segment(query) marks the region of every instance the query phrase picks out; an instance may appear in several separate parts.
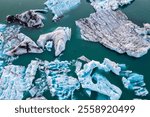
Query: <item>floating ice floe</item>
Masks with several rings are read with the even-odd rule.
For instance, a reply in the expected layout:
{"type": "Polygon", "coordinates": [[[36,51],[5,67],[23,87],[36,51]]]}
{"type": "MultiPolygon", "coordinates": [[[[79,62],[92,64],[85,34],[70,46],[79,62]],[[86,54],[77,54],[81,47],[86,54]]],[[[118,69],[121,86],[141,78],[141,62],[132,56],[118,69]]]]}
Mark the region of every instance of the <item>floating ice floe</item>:
{"type": "Polygon", "coordinates": [[[140,75],[136,73],[133,73],[129,74],[129,76],[127,78],[123,77],[122,79],[123,85],[124,83],[125,88],[132,90],[136,91],[135,92],[135,95],[140,96],[145,96],[149,93],[147,89],[145,88],[144,77],[143,75],[140,75]]]}
{"type": "Polygon", "coordinates": [[[149,49],[150,49],[150,34],[148,33],[150,29],[148,28],[150,27],[148,23],[143,26],[145,27],[142,28],[130,21],[126,15],[122,12],[118,10],[119,11],[114,11],[105,9],[101,9],[101,10],[91,14],[88,18],[84,18],[77,21],[76,20],[76,25],[80,28],[81,36],[84,40],[88,41],[97,42],[112,50],[113,50],[121,54],[125,53],[130,56],[138,58],[143,56],[143,55],[147,54],[149,49]]]}
{"type": "Polygon", "coordinates": [[[97,10],[104,9],[108,9],[115,10],[119,8],[119,6],[123,6],[129,4],[133,1],[135,0],[90,0],[92,6],[97,10]]]}
{"type": "Polygon", "coordinates": [[[20,33],[20,27],[16,26],[8,26],[10,27],[6,27],[2,32],[0,32],[1,33],[0,40],[0,50],[1,56],[5,56],[6,55],[11,56],[24,54],[29,53],[41,53],[44,51],[38,47],[34,41],[24,34],[22,33],[20,33]]]}
{"type": "Polygon", "coordinates": [[[15,16],[13,15],[8,15],[6,19],[8,23],[15,23],[16,22],[20,24],[28,27],[32,27],[39,28],[44,26],[43,21],[45,18],[38,12],[43,12],[40,10],[41,11],[35,10],[28,10],[30,11],[26,11],[20,14],[16,14],[15,16]]]}
{"type": "Polygon", "coordinates": [[[53,20],[56,21],[66,13],[71,10],[73,9],[80,4],[80,0],[47,0],[45,3],[45,4],[48,8],[49,9],[51,10],[54,15],[53,20]]]}
{"type": "Polygon", "coordinates": [[[46,34],[40,35],[39,39],[37,40],[37,44],[44,49],[46,45],[46,47],[49,51],[49,48],[53,47],[52,46],[52,41],[54,46],[55,52],[55,56],[57,56],[61,54],[63,50],[64,52],[66,44],[66,43],[69,39],[70,41],[71,35],[71,29],[67,27],[59,27],[52,32],[46,34]]]}
{"type": "Polygon", "coordinates": [[[101,74],[94,72],[93,73],[94,69],[96,69],[101,70],[107,72],[111,71],[110,70],[107,66],[99,63],[100,62],[94,61],[93,60],[88,63],[84,65],[83,69],[82,69],[77,73],[80,84],[81,82],[82,87],[89,90],[99,92],[97,93],[103,94],[107,96],[112,100],[116,100],[119,99],[122,93],[122,91],[116,86],[112,84],[101,74]],[[93,82],[94,80],[95,82],[95,83],[93,82]]]}

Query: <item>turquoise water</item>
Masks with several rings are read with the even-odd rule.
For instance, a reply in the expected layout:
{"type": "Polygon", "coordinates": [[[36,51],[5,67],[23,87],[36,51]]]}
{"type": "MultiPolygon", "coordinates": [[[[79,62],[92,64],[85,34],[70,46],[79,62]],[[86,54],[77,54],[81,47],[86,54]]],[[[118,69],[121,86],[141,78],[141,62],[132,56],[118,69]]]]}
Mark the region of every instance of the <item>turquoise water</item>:
{"type": "MultiPolygon", "coordinates": [[[[23,28],[22,31],[24,33],[30,37],[35,41],[37,40],[40,35],[41,34],[49,32],[54,30],[56,27],[61,26],[68,26],[68,27],[72,28],[72,36],[71,41],[67,42],[67,44],[66,49],[63,54],[60,58],[60,60],[72,60],[84,55],[90,59],[97,60],[101,62],[102,62],[104,58],[108,58],[116,62],[120,63],[124,63],[127,65],[128,69],[140,74],[142,74],[145,76],[145,80],[147,88],[150,92],[150,69],[149,71],[150,65],[150,52],[146,55],[138,59],[137,59],[130,57],[125,54],[121,55],[113,51],[112,51],[97,43],[87,42],[81,39],[79,29],[77,28],[75,24],[75,20],[77,20],[81,18],[88,17],[90,14],[94,12],[94,10],[86,0],[81,0],[82,2],[80,6],[67,14],[65,16],[62,20],[56,23],[52,22],[51,20],[53,16],[52,15],[50,11],[46,16],[46,20],[44,21],[45,25],[45,27],[40,29],[35,29],[23,28]]],[[[0,0],[0,23],[6,23],[5,21],[5,17],[10,14],[15,14],[23,12],[30,9],[35,9],[44,8],[44,7],[43,3],[47,0],[0,0]]],[[[135,0],[132,4],[125,7],[121,9],[129,18],[130,20],[139,25],[142,26],[142,24],[147,22],[150,23],[150,0],[135,0]]],[[[44,53],[40,54],[32,54],[24,55],[20,56],[18,60],[14,61],[14,64],[19,65],[23,65],[27,66],[30,62],[32,59],[39,58],[43,60],[47,60],[50,61],[55,59],[54,54],[54,52],[50,53],[46,51],[44,53]]],[[[134,93],[125,89],[122,84],[121,79],[112,74],[107,74],[107,76],[110,82],[121,88],[123,92],[121,99],[131,99],[135,98],[134,93]]],[[[145,98],[150,99],[149,95],[145,98]]],[[[92,99],[95,99],[94,93],[92,99]]]]}

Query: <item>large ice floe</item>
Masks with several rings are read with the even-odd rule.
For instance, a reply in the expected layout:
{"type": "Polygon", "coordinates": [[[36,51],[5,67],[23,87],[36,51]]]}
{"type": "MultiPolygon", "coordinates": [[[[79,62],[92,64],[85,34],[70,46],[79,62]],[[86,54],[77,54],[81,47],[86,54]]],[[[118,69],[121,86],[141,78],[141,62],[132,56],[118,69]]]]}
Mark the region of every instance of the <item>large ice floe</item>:
{"type": "Polygon", "coordinates": [[[1,27],[0,32],[0,53],[1,57],[3,57],[7,55],[10,56],[19,55],[29,53],[42,53],[43,51],[43,50],[39,48],[33,40],[24,34],[22,33],[20,33],[20,27],[18,26],[4,26],[3,24],[3,30],[1,27]]]}
{"type": "Polygon", "coordinates": [[[44,49],[46,47],[47,50],[50,51],[51,51],[52,46],[54,45],[55,52],[55,56],[57,56],[61,54],[63,50],[64,52],[66,44],[66,43],[69,39],[70,41],[71,35],[71,29],[67,27],[59,27],[52,32],[46,34],[40,35],[39,39],[37,40],[37,44],[44,49]]]}
{"type": "Polygon", "coordinates": [[[80,4],[80,0],[47,0],[45,3],[45,4],[48,8],[49,9],[51,10],[54,15],[53,20],[56,21],[66,13],[72,9],[73,9],[80,4]]]}
{"type": "Polygon", "coordinates": [[[135,0],[90,0],[91,4],[96,10],[103,9],[108,9],[115,10],[119,8],[119,6],[123,6],[129,4],[133,1],[135,0]]]}
{"type": "Polygon", "coordinates": [[[16,14],[15,16],[13,15],[8,15],[6,19],[8,23],[15,23],[15,22],[19,23],[28,27],[32,27],[39,28],[44,26],[43,21],[45,18],[39,13],[43,12],[47,12],[44,10],[28,10],[30,11],[26,11],[20,14],[16,14]]]}
{"type": "Polygon", "coordinates": [[[87,41],[98,42],[108,48],[122,54],[125,53],[127,53],[127,55],[135,57],[140,57],[146,54],[150,48],[150,37],[148,33],[150,29],[148,28],[149,26],[149,24],[145,24],[143,28],[140,27],[133,23],[134,22],[129,21],[127,16],[122,12],[118,10],[119,11],[114,11],[105,9],[101,9],[101,10],[96,12],[96,13],[91,14],[88,18],[84,18],[77,21],[76,20],[76,24],[80,29],[82,38],[87,41]]]}

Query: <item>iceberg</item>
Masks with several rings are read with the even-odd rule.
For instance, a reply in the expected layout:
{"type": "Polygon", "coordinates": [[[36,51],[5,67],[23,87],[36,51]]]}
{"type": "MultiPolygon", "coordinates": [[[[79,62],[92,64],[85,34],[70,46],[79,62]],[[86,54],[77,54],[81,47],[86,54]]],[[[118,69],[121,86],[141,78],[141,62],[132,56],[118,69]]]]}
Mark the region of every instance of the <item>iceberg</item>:
{"type": "Polygon", "coordinates": [[[132,1],[135,1],[133,0],[90,0],[91,4],[96,10],[107,9],[115,10],[119,8],[121,6],[122,6],[126,5],[131,4],[132,1]]]}
{"type": "Polygon", "coordinates": [[[9,26],[5,28],[5,30],[1,32],[0,43],[0,50],[1,56],[5,56],[5,55],[9,56],[13,56],[18,55],[29,53],[41,53],[44,51],[38,47],[34,41],[24,34],[22,33],[20,33],[20,27],[14,26],[10,26],[9,28],[9,26]]]}
{"type": "Polygon", "coordinates": [[[112,84],[101,74],[94,72],[93,74],[94,69],[103,70],[101,71],[109,72],[110,70],[107,66],[99,63],[100,62],[94,61],[93,60],[89,62],[84,65],[83,69],[79,70],[77,74],[80,84],[81,82],[82,88],[83,88],[93,91],[95,91],[99,93],[107,96],[112,100],[116,100],[120,98],[122,93],[122,91],[116,86],[112,84]],[[93,82],[94,81],[96,82],[93,82]]]}
{"type": "Polygon", "coordinates": [[[125,87],[126,88],[130,90],[134,90],[135,91],[135,95],[140,96],[145,96],[149,93],[147,89],[145,88],[144,77],[143,75],[140,75],[136,73],[132,73],[130,74],[129,74],[127,78],[123,77],[122,80],[123,83],[125,87]]]}
{"type": "Polygon", "coordinates": [[[50,44],[48,45],[51,49],[52,44],[50,43],[52,42],[48,43],[50,42],[48,41],[53,41],[54,45],[55,52],[55,56],[59,56],[62,52],[63,51],[65,50],[66,43],[69,39],[70,41],[71,35],[71,29],[67,27],[59,27],[52,32],[46,34],[40,35],[39,39],[37,41],[38,46],[42,47],[44,50],[45,46],[45,44],[47,48],[47,44],[50,44]]]}
{"type": "Polygon", "coordinates": [[[47,0],[45,3],[45,4],[47,7],[47,8],[51,10],[54,15],[53,20],[54,21],[56,21],[61,18],[64,14],[68,12],[72,9],[73,9],[80,4],[80,0],[62,0],[64,1],[60,0],[47,0]]]}
{"type": "Polygon", "coordinates": [[[81,36],[84,40],[88,41],[97,42],[108,48],[121,54],[123,54],[125,53],[130,56],[138,58],[143,56],[143,55],[147,54],[149,49],[150,49],[150,42],[148,36],[149,29],[148,28],[148,24],[142,28],[130,21],[126,15],[122,12],[118,10],[116,11],[109,10],[105,9],[101,9],[101,10],[91,14],[88,18],[78,19],[80,20],[76,21],[76,25],[80,28],[81,36]]]}
{"type": "Polygon", "coordinates": [[[15,16],[13,15],[8,15],[6,19],[8,23],[15,23],[16,22],[20,24],[31,28],[32,27],[39,28],[44,26],[43,21],[45,18],[38,12],[43,12],[40,10],[28,10],[30,11],[26,11],[20,14],[16,14],[15,16]]]}

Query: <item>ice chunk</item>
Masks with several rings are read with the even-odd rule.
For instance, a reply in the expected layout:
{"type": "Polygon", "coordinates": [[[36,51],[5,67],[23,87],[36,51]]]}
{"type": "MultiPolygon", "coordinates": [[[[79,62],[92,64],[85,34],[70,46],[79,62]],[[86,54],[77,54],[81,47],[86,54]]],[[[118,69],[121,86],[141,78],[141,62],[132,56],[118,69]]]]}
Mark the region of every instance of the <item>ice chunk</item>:
{"type": "Polygon", "coordinates": [[[91,61],[90,62],[85,64],[83,69],[81,70],[77,73],[79,81],[81,84],[83,88],[98,92],[99,93],[109,96],[111,100],[115,99],[115,100],[119,99],[122,93],[122,91],[116,86],[112,84],[102,75],[94,72],[93,74],[93,70],[96,68],[100,70],[102,70],[106,72],[110,71],[108,67],[104,65],[99,63],[100,62],[94,61],[93,60],[91,61]],[[93,78],[94,80],[96,82],[93,82],[93,78]]]}
{"type": "Polygon", "coordinates": [[[39,13],[40,11],[41,13],[41,10],[38,12],[38,10],[28,10],[30,11],[26,11],[20,14],[14,15],[16,16],[10,15],[8,15],[7,18],[7,22],[9,23],[13,23],[17,22],[28,27],[37,27],[35,28],[43,27],[44,26],[43,21],[44,17],[40,14],[39,13]]]}
{"type": "Polygon", "coordinates": [[[56,21],[66,13],[77,6],[78,4],[79,6],[80,0],[47,0],[45,3],[45,4],[48,8],[48,9],[52,10],[52,11],[54,15],[53,20],[56,21]]]}
{"type": "Polygon", "coordinates": [[[51,77],[47,77],[47,81],[49,86],[50,91],[52,95],[53,96],[57,96],[59,100],[69,99],[73,99],[74,91],[77,89],[79,89],[80,85],[77,79],[75,78],[64,75],[59,75],[61,76],[57,76],[56,78],[51,77]]]}
{"type": "Polygon", "coordinates": [[[140,75],[136,73],[133,73],[129,74],[129,76],[127,78],[123,77],[122,79],[123,85],[124,83],[125,88],[132,90],[136,91],[135,92],[135,95],[140,96],[145,96],[149,93],[147,89],[145,88],[144,77],[143,75],[140,75]]]}
{"type": "Polygon", "coordinates": [[[52,96],[56,96],[57,98],[61,100],[68,99],[73,99],[74,91],[78,89],[79,89],[80,85],[77,79],[72,77],[73,76],[68,76],[67,74],[70,70],[69,65],[71,64],[67,61],[60,61],[56,59],[55,61],[49,62],[45,61],[43,67],[44,65],[44,70],[46,74],[46,80],[50,91],[52,96]]]}
{"type": "Polygon", "coordinates": [[[48,41],[53,41],[55,50],[55,56],[57,56],[61,54],[63,50],[64,52],[66,44],[66,43],[69,39],[70,41],[71,35],[71,29],[67,27],[58,27],[57,29],[52,32],[46,34],[40,35],[39,39],[37,40],[37,44],[44,49],[45,46],[48,41]]]}
{"type": "Polygon", "coordinates": [[[123,6],[129,4],[133,1],[135,0],[90,0],[92,6],[97,10],[104,9],[108,9],[115,10],[119,8],[121,6],[123,6]]]}
{"type": "Polygon", "coordinates": [[[24,54],[29,53],[41,53],[44,51],[38,47],[35,42],[24,34],[22,33],[20,33],[20,27],[14,26],[9,26],[11,27],[6,27],[6,28],[2,33],[2,35],[0,40],[1,50],[0,48],[0,53],[2,53],[1,56],[5,56],[6,55],[11,56],[24,54]]]}
{"type": "Polygon", "coordinates": [[[53,44],[53,42],[52,41],[48,41],[45,46],[48,51],[51,51],[53,44]]]}
{"type": "Polygon", "coordinates": [[[126,53],[127,55],[132,56],[138,58],[148,53],[148,51],[150,48],[150,35],[148,34],[149,30],[148,27],[149,27],[147,23],[145,27],[141,27],[128,20],[128,18],[122,11],[118,10],[117,11],[107,10],[102,9],[102,10],[96,12],[91,14],[90,15],[88,18],[83,18],[76,21],[76,25],[80,28],[81,36],[84,40],[89,41],[96,42],[101,44],[107,48],[108,48],[121,54],[122,54],[126,53]]]}

